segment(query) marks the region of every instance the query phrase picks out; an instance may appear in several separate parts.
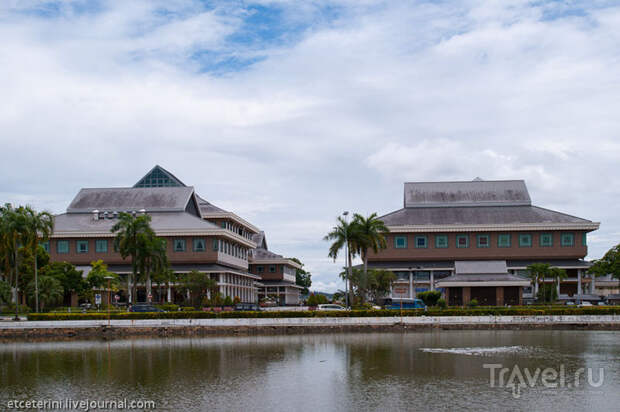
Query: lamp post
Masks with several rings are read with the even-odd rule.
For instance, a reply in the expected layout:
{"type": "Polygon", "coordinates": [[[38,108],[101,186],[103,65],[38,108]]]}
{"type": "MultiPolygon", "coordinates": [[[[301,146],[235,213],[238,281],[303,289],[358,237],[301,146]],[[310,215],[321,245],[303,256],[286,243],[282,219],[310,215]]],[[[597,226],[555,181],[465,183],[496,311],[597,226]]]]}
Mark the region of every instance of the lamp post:
{"type": "Polygon", "coordinates": [[[348,258],[349,254],[348,247],[349,247],[348,242],[348,223],[347,219],[349,212],[344,210],[343,214],[345,222],[345,272],[348,276],[345,276],[345,306],[349,309],[349,291],[348,284],[349,278],[348,280],[349,273],[348,268],[349,270],[349,263],[348,258]]]}
{"type": "Polygon", "coordinates": [[[108,321],[108,329],[110,326],[110,303],[111,305],[110,298],[110,294],[111,290],[110,285],[110,281],[114,278],[111,276],[107,276],[103,278],[106,279],[108,283],[107,292],[107,298],[108,303],[107,307],[108,321]]]}

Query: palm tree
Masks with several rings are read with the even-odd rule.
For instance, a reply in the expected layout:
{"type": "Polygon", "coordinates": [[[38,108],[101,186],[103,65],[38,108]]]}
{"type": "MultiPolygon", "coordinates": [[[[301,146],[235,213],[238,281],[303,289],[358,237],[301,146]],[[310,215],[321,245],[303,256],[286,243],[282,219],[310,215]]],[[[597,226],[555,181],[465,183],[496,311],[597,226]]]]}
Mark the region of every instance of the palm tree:
{"type": "MultiPolygon", "coordinates": [[[[387,241],[384,235],[390,231],[385,225],[383,221],[378,218],[376,213],[371,214],[367,218],[357,213],[353,217],[353,225],[355,225],[355,230],[356,236],[353,237],[352,242],[356,252],[359,253],[363,261],[364,267],[362,282],[364,283],[364,289],[367,289],[368,277],[368,253],[370,249],[375,253],[387,247],[387,241]]],[[[361,296],[363,302],[366,296],[361,296]]]]}
{"type": "MultiPolygon", "coordinates": [[[[325,241],[333,241],[329,249],[328,257],[333,258],[335,262],[339,253],[345,247],[347,251],[347,263],[348,279],[352,279],[352,260],[355,249],[353,248],[354,242],[358,235],[357,230],[357,226],[353,221],[349,223],[340,216],[337,218],[338,224],[332,228],[332,229],[324,238],[325,241]]],[[[350,281],[349,286],[348,296],[352,298],[353,292],[353,288],[350,281]]]]}
{"type": "Polygon", "coordinates": [[[19,300],[18,296],[19,282],[18,258],[19,254],[19,248],[27,242],[28,238],[28,220],[24,207],[13,208],[11,204],[7,203],[4,207],[0,207],[0,214],[2,218],[0,230],[2,234],[2,246],[6,261],[12,260],[14,267],[14,282],[15,320],[19,320],[19,300]]]}
{"type": "Polygon", "coordinates": [[[27,287],[27,291],[30,298],[34,297],[36,299],[41,301],[41,308],[44,308],[51,304],[57,303],[64,297],[64,290],[60,281],[50,276],[43,276],[38,280],[39,284],[37,287],[35,280],[31,281],[27,287]]]}
{"type": "Polygon", "coordinates": [[[147,297],[152,295],[152,284],[151,279],[152,273],[162,272],[168,268],[168,261],[166,253],[166,240],[156,237],[153,231],[151,231],[142,236],[138,253],[138,258],[141,274],[145,277],[146,283],[146,291],[147,297]]]}
{"type": "Polygon", "coordinates": [[[27,205],[24,209],[28,217],[28,221],[27,223],[29,232],[28,244],[33,254],[34,267],[35,311],[39,311],[38,273],[37,256],[38,256],[37,251],[39,247],[39,243],[42,239],[44,241],[48,239],[52,233],[54,224],[52,215],[46,211],[37,213],[34,209],[27,205]]]}
{"type": "MultiPolygon", "coordinates": [[[[568,277],[566,270],[556,267],[552,267],[549,272],[549,276],[554,280],[554,286],[555,290],[559,290],[559,286],[560,282],[568,277]]],[[[559,291],[558,293],[558,298],[559,296],[559,291]]]]}
{"type": "Polygon", "coordinates": [[[143,255],[141,248],[146,237],[153,232],[150,226],[151,217],[148,215],[143,215],[136,217],[122,211],[119,215],[119,221],[111,228],[111,232],[115,233],[114,245],[115,249],[119,251],[123,259],[131,256],[132,272],[128,277],[128,303],[132,303],[136,296],[137,288],[136,282],[139,263],[139,256],[143,255]]]}
{"type": "MultiPolygon", "coordinates": [[[[536,290],[542,279],[543,290],[545,288],[545,278],[549,276],[550,272],[550,265],[543,263],[534,263],[526,267],[528,272],[528,276],[531,280],[536,290]]],[[[543,302],[546,302],[546,293],[543,292],[543,302]]]]}

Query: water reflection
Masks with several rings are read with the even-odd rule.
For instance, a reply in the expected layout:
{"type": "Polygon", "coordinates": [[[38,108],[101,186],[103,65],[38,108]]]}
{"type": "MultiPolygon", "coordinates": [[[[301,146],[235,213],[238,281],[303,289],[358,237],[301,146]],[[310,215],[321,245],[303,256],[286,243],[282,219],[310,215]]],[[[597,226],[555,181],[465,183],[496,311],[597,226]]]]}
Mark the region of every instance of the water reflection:
{"type": "Polygon", "coordinates": [[[159,410],[308,410],[453,410],[457,409],[508,410],[536,410],[615,409],[620,402],[620,378],[616,370],[620,357],[619,333],[613,332],[556,331],[436,331],[419,333],[310,335],[294,336],[137,339],[107,342],[91,341],[40,343],[7,343],[0,345],[0,400],[27,398],[46,399],[154,399],[159,410]],[[540,385],[524,390],[521,399],[513,399],[510,389],[489,387],[489,370],[482,367],[486,362],[531,369],[563,366],[569,375],[580,368],[605,368],[605,383],[599,388],[590,387],[549,389],[540,385]]]}

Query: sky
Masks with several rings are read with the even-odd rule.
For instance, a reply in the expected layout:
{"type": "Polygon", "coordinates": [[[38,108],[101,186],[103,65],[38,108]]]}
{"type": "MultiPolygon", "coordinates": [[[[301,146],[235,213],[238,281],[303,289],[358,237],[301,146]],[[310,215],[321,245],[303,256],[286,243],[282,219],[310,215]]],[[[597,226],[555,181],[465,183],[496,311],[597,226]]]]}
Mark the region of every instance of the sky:
{"type": "Polygon", "coordinates": [[[599,258],[620,240],[620,69],[620,2],[599,0],[579,1],[464,0],[438,1],[303,0],[223,1],[162,0],[144,1],[65,1],[3,0],[0,11],[0,200],[61,213],[81,187],[130,186],[158,163],[211,202],[240,215],[265,231],[270,249],[286,256],[300,258],[313,276],[313,289],[332,292],[343,287],[337,275],[344,262],[327,258],[328,243],[322,240],[342,211],[385,214],[402,207],[403,181],[525,179],[534,204],[600,222],[601,228],[589,236],[589,259],[599,258]]]}

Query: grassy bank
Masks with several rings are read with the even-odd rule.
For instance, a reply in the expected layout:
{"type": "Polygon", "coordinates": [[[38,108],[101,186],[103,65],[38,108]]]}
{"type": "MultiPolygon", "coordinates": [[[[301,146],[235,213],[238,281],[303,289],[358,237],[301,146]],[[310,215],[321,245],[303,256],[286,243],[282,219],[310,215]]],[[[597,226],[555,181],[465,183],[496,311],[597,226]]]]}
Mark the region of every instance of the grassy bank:
{"type": "MultiPolygon", "coordinates": [[[[198,319],[221,318],[294,318],[345,317],[391,317],[406,316],[532,316],[559,315],[620,315],[620,306],[575,308],[552,306],[544,307],[495,307],[461,308],[402,310],[364,310],[342,311],[293,311],[271,312],[252,312],[248,311],[240,312],[218,312],[220,313],[197,311],[177,311],[161,313],[148,313],[116,312],[110,313],[110,319],[198,319]]],[[[108,314],[104,312],[98,313],[32,313],[28,315],[28,321],[57,320],[103,320],[108,319],[108,314]]]]}

